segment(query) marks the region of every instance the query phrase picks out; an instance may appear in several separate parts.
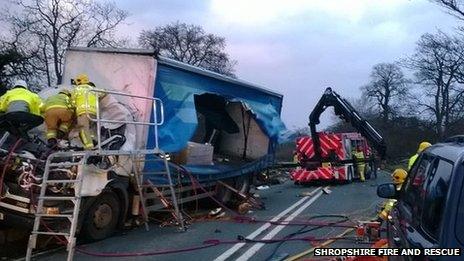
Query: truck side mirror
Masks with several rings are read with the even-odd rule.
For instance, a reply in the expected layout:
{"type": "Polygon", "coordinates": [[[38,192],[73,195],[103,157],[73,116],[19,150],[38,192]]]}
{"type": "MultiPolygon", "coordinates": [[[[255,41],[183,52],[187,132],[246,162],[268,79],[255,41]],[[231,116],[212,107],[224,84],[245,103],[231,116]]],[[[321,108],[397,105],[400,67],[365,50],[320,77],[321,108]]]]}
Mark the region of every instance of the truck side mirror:
{"type": "Polygon", "coordinates": [[[387,184],[382,184],[377,187],[377,195],[382,198],[395,199],[398,197],[396,186],[392,183],[385,183],[387,184]]]}

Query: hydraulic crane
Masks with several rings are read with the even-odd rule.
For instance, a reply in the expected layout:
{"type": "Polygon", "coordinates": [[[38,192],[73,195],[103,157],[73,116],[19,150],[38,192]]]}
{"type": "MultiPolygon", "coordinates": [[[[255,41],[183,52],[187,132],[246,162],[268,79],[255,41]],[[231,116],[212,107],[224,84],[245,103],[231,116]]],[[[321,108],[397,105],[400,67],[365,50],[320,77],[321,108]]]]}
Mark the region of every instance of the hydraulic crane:
{"type": "Polygon", "coordinates": [[[334,111],[337,116],[349,123],[364,137],[368,140],[378,153],[381,159],[385,159],[386,149],[386,145],[384,139],[374,127],[366,120],[362,118],[352,105],[329,87],[325,91],[321,98],[309,116],[309,125],[315,150],[315,155],[314,160],[320,161],[323,160],[321,156],[321,145],[319,136],[316,127],[320,122],[320,115],[329,107],[334,107],[334,111]]]}
{"type": "Polygon", "coordinates": [[[315,180],[337,180],[350,182],[353,178],[357,178],[363,170],[358,167],[365,163],[369,163],[370,171],[365,170],[364,175],[370,176],[371,172],[376,172],[377,168],[377,158],[384,159],[386,152],[386,143],[382,136],[367,120],[363,119],[350,103],[335,92],[331,88],[327,88],[311,113],[309,117],[309,124],[311,136],[299,137],[296,142],[296,153],[299,167],[294,170],[291,175],[292,179],[299,183],[309,182],[315,180]],[[335,133],[317,132],[316,126],[320,123],[320,115],[329,107],[333,107],[336,115],[353,126],[358,132],[344,133],[335,133]],[[353,158],[352,151],[357,148],[362,149],[364,155],[364,159],[353,158]],[[377,152],[375,153],[371,150],[371,146],[377,152]]]}

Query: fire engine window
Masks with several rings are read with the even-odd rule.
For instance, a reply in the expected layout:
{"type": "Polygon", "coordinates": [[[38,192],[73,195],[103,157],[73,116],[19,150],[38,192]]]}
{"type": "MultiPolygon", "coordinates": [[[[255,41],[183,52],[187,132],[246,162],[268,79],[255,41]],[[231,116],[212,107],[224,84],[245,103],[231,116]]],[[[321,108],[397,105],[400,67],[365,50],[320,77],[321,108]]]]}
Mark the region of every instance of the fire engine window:
{"type": "Polygon", "coordinates": [[[435,239],[439,239],[439,233],[442,222],[442,218],[445,205],[450,180],[453,167],[453,164],[443,160],[439,160],[434,163],[426,182],[427,183],[425,195],[423,211],[421,221],[423,229],[431,236],[435,239]]]}
{"type": "Polygon", "coordinates": [[[346,153],[350,153],[352,150],[352,148],[351,143],[349,139],[346,139],[344,142],[345,149],[346,153]]]}

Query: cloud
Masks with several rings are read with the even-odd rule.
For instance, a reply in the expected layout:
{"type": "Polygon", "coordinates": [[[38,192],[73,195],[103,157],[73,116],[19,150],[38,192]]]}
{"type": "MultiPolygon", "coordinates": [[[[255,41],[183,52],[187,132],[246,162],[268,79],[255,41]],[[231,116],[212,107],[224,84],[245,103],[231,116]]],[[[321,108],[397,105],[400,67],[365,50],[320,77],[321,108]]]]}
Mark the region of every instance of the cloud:
{"type": "Polygon", "coordinates": [[[350,22],[359,22],[368,12],[377,11],[387,12],[405,4],[405,1],[399,0],[378,0],[374,1],[370,0],[313,0],[309,1],[301,0],[286,1],[276,0],[237,0],[233,1],[215,0],[211,0],[211,10],[218,18],[231,23],[242,25],[246,25],[251,23],[261,25],[272,23],[280,19],[285,19],[309,13],[320,16],[324,16],[329,19],[338,19],[350,22]]]}
{"type": "MultiPolygon", "coordinates": [[[[327,86],[331,86],[344,97],[359,98],[359,87],[366,83],[372,66],[380,62],[393,62],[414,51],[416,41],[424,32],[434,32],[438,29],[450,32],[457,24],[457,20],[446,14],[437,6],[426,0],[282,0],[133,0],[120,0],[116,2],[121,8],[129,11],[131,15],[122,33],[135,39],[141,30],[177,21],[201,25],[208,32],[227,37],[227,50],[233,59],[239,61],[236,69],[238,77],[284,94],[283,119],[288,126],[302,127],[306,126],[309,113],[327,86]]],[[[330,125],[330,120],[323,120],[322,126],[330,125]]]]}

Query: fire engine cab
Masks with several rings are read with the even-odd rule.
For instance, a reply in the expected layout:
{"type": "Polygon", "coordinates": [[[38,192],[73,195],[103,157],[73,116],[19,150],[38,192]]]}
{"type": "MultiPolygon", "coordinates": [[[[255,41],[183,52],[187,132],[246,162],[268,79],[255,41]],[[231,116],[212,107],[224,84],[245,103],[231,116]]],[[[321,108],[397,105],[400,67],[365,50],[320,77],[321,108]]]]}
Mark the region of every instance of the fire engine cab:
{"type": "Polygon", "coordinates": [[[370,178],[371,173],[375,175],[378,159],[384,159],[386,151],[386,147],[384,139],[374,128],[371,124],[361,117],[348,101],[342,98],[335,92],[331,88],[327,88],[325,92],[310,115],[310,124],[311,136],[306,136],[298,137],[296,141],[296,155],[298,162],[298,167],[292,171],[291,177],[297,184],[313,182],[317,180],[328,181],[339,181],[350,182],[354,179],[359,178],[357,168],[362,164],[366,166],[362,170],[366,178],[370,178]],[[339,133],[316,132],[316,125],[320,123],[320,115],[329,107],[334,107],[335,114],[352,125],[359,132],[339,133]],[[362,150],[364,157],[363,159],[353,157],[353,150],[362,150]]]}

